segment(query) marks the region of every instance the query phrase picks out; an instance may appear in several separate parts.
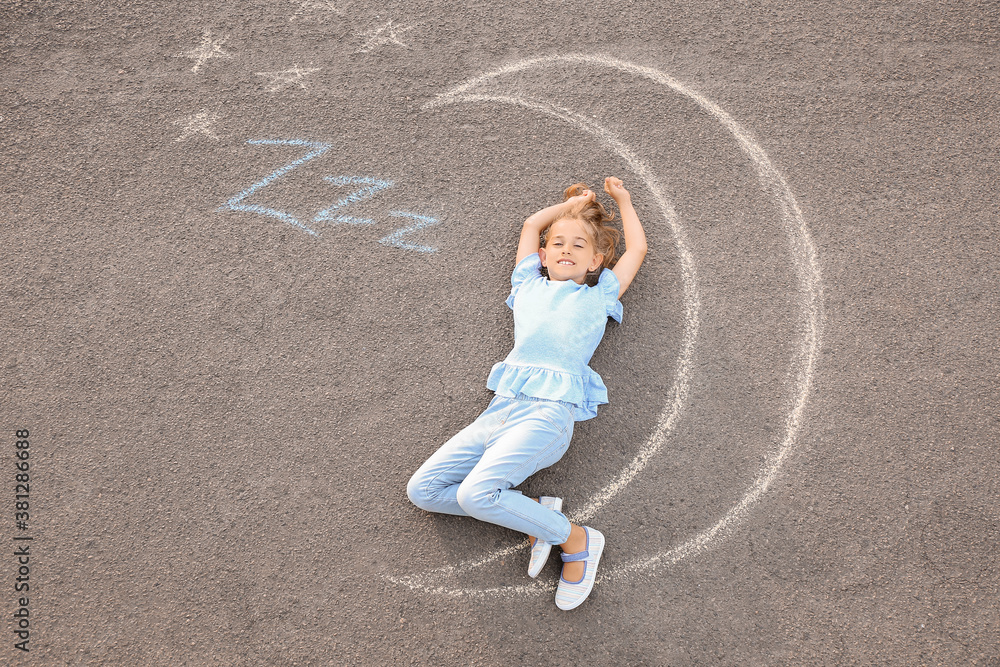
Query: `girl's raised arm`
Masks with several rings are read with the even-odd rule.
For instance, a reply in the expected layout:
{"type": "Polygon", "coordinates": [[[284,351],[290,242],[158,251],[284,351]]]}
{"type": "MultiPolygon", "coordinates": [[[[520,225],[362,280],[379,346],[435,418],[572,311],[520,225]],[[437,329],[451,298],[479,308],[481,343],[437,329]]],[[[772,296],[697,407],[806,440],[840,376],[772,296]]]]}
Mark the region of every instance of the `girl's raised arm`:
{"type": "Polygon", "coordinates": [[[515,265],[519,263],[526,257],[539,251],[540,244],[539,240],[542,232],[550,225],[558,220],[562,215],[571,210],[582,202],[595,200],[596,195],[592,191],[586,190],[581,194],[573,197],[561,203],[550,206],[535,213],[526,219],[523,225],[518,246],[515,265]]]}
{"type": "Polygon", "coordinates": [[[647,251],[645,234],[637,215],[632,205],[629,192],[624,188],[621,180],[615,177],[608,177],[605,181],[605,190],[616,202],[621,212],[625,241],[626,251],[618,260],[612,270],[620,282],[619,299],[623,295],[636,275],[643,261],[647,251]]]}

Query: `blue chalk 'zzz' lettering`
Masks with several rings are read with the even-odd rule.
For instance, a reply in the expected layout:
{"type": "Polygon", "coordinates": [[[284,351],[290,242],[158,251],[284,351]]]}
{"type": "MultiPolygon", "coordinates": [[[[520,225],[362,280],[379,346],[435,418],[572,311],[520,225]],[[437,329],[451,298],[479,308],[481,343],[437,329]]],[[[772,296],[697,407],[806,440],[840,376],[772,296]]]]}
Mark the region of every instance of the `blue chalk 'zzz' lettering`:
{"type": "MultiPolygon", "coordinates": [[[[278,169],[228,200],[219,210],[243,211],[271,217],[292,225],[316,237],[318,233],[288,212],[255,204],[244,203],[246,199],[258,191],[274,182],[301,165],[326,153],[333,146],[327,143],[293,139],[289,140],[248,140],[249,145],[288,145],[308,148],[309,152],[301,158],[278,169]]],[[[359,225],[375,225],[374,219],[345,215],[344,210],[357,203],[374,198],[378,193],[394,186],[394,181],[362,176],[327,176],[323,179],[335,186],[360,186],[330,206],[320,211],[312,218],[312,222],[338,222],[359,225]]],[[[396,230],[379,240],[380,244],[427,254],[437,252],[438,248],[404,241],[403,237],[441,222],[437,218],[405,211],[391,211],[389,216],[413,219],[414,223],[396,230]]]]}

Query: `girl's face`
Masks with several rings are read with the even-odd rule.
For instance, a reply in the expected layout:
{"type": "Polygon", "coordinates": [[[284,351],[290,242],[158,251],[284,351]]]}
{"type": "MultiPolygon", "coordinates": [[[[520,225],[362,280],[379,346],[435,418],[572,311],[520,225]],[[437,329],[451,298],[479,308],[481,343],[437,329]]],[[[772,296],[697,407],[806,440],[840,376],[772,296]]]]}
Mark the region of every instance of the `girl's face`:
{"type": "Polygon", "coordinates": [[[561,219],[552,224],[548,231],[545,247],[538,250],[542,265],[548,270],[549,279],[559,281],[571,280],[579,284],[583,284],[587,274],[597,269],[603,261],[603,255],[597,252],[583,223],[574,219],[561,219]]]}

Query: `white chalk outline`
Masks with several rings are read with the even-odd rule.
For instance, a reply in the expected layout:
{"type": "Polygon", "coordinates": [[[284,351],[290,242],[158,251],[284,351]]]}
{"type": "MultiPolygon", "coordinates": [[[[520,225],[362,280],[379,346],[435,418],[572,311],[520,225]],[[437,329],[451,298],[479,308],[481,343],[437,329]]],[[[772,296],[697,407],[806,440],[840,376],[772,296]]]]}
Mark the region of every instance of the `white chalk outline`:
{"type": "Polygon", "coordinates": [[[294,12],[288,21],[291,21],[298,17],[303,15],[308,10],[320,11],[319,10],[331,11],[339,15],[344,15],[336,3],[327,0],[323,1],[311,0],[299,0],[296,4],[300,4],[300,9],[294,12]]]}
{"type": "Polygon", "coordinates": [[[198,134],[205,134],[208,138],[219,141],[220,137],[216,135],[210,130],[210,126],[219,120],[219,114],[204,109],[198,113],[189,115],[184,118],[173,121],[173,124],[178,125],[182,123],[186,123],[181,135],[175,138],[175,142],[185,141],[191,136],[198,134]]]}
{"type": "Polygon", "coordinates": [[[222,51],[222,46],[228,38],[227,34],[216,40],[212,40],[212,31],[208,28],[204,28],[202,36],[202,41],[200,45],[189,51],[177,55],[176,57],[187,57],[197,61],[190,71],[194,72],[198,72],[202,65],[210,59],[215,58],[227,58],[232,57],[232,54],[222,51]]]}
{"type": "Polygon", "coordinates": [[[389,20],[386,24],[378,28],[373,29],[363,33],[356,33],[356,36],[361,37],[368,38],[368,41],[356,50],[355,53],[367,53],[372,51],[380,46],[394,44],[409,49],[410,46],[399,39],[398,34],[411,30],[415,26],[403,26],[399,27],[393,26],[393,21],[389,20]],[[388,35],[384,35],[385,31],[388,31],[388,35]]]}
{"type": "MultiPolygon", "coordinates": [[[[568,517],[578,523],[590,518],[620,491],[647,465],[676,425],[687,391],[700,310],[694,265],[675,214],[648,167],[614,136],[587,118],[547,103],[501,95],[475,95],[465,92],[491,79],[534,67],[565,63],[578,63],[608,67],[651,80],[693,100],[729,130],[758,173],[759,180],[779,203],[780,216],[790,243],[803,308],[802,341],[792,361],[793,371],[798,365],[792,410],[787,418],[785,436],[777,451],[763,464],[755,480],[739,502],[712,526],[674,548],[602,573],[601,580],[616,580],[642,570],[673,564],[710,547],[740,521],[769,488],[792,449],[812,383],[812,378],[820,343],[822,316],[822,286],[814,247],[801,212],[786,181],[751,135],[719,106],[656,69],[604,56],[578,54],[527,59],[483,74],[453,88],[423,106],[429,108],[460,102],[497,102],[517,105],[557,117],[599,138],[609,148],[619,154],[647,184],[671,228],[680,253],[685,309],[685,326],[676,379],[670,395],[674,398],[661,414],[656,427],[635,459],[609,484],[591,498],[579,512],[568,517]]],[[[491,553],[482,558],[403,577],[386,576],[389,580],[416,590],[450,596],[514,595],[552,591],[554,584],[537,583],[485,589],[451,588],[430,583],[488,563],[526,548],[527,541],[491,553]]]]}
{"type": "Polygon", "coordinates": [[[267,92],[278,92],[294,84],[298,84],[301,89],[308,89],[303,79],[306,76],[322,70],[319,68],[300,68],[297,63],[287,70],[266,72],[256,72],[255,75],[272,79],[268,85],[267,92]]]}

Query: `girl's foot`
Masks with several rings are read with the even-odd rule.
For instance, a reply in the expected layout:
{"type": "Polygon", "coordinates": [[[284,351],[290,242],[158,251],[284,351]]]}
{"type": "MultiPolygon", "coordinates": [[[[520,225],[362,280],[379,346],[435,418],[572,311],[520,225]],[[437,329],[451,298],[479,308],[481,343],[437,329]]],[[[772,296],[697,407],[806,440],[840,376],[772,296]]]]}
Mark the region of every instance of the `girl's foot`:
{"type": "MultiPolygon", "coordinates": [[[[575,524],[571,524],[571,533],[569,539],[560,546],[564,554],[571,555],[579,553],[583,551],[587,548],[587,536],[584,528],[575,524]]],[[[579,581],[583,577],[585,566],[583,562],[564,562],[562,573],[562,578],[568,581],[573,582],[579,581]]]]}
{"type": "MultiPolygon", "coordinates": [[[[549,556],[551,549],[551,544],[539,542],[536,537],[530,537],[530,544],[531,548],[528,573],[532,578],[536,577],[544,566],[549,556]]],[[[548,497],[542,496],[537,500],[542,506],[555,511],[560,511],[562,506],[562,499],[555,497],[548,497]]]]}
{"type": "Polygon", "coordinates": [[[573,534],[564,546],[565,552],[561,555],[565,565],[563,575],[560,579],[556,594],[556,604],[558,608],[565,610],[574,609],[585,601],[591,592],[596,578],[597,567],[603,551],[605,542],[603,534],[593,528],[583,527],[584,539],[584,548],[579,551],[572,551],[573,534]],[[571,578],[570,566],[582,566],[583,570],[577,579],[571,578]]]}

